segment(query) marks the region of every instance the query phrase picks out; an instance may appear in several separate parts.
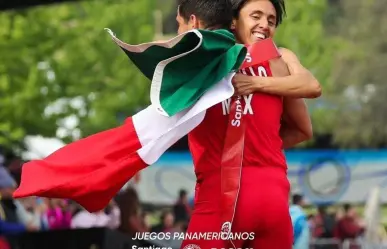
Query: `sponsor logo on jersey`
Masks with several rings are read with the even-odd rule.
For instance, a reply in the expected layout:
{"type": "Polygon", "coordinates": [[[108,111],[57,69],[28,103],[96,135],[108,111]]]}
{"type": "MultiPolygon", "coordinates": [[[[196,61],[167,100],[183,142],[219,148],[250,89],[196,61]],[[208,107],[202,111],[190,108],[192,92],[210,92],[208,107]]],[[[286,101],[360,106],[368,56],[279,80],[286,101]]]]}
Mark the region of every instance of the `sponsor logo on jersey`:
{"type": "Polygon", "coordinates": [[[231,122],[231,125],[234,126],[239,127],[241,123],[240,118],[241,120],[242,114],[242,110],[243,106],[242,108],[241,98],[242,97],[238,96],[236,102],[236,110],[235,115],[231,122]]]}

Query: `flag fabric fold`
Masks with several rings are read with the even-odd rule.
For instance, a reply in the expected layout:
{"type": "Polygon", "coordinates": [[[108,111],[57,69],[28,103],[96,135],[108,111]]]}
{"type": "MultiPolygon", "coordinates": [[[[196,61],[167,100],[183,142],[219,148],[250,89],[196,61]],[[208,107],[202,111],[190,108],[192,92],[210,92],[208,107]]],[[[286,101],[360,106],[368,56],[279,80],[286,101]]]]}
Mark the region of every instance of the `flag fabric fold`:
{"type": "Polygon", "coordinates": [[[185,109],[190,107],[208,90],[232,71],[237,71],[244,61],[247,51],[245,46],[235,43],[234,35],[226,30],[221,29],[213,31],[201,30],[192,30],[177,36],[168,41],[160,42],[154,42],[137,45],[130,45],[120,40],[114,35],[112,31],[108,30],[113,40],[126,54],[130,59],[146,77],[152,81],[150,95],[151,102],[161,114],[168,116],[172,116],[185,109]]]}

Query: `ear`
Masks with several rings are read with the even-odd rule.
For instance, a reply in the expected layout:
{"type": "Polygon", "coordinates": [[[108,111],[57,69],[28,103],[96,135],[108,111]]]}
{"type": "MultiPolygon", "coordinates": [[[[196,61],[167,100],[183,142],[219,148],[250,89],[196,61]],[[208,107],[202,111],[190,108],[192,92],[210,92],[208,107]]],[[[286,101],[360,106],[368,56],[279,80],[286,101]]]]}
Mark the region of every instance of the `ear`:
{"type": "Polygon", "coordinates": [[[200,21],[195,15],[191,15],[189,20],[189,24],[190,28],[195,29],[199,29],[200,27],[200,21]]]}
{"type": "Polygon", "coordinates": [[[233,31],[236,29],[236,21],[237,20],[233,19],[230,29],[233,31]]]}

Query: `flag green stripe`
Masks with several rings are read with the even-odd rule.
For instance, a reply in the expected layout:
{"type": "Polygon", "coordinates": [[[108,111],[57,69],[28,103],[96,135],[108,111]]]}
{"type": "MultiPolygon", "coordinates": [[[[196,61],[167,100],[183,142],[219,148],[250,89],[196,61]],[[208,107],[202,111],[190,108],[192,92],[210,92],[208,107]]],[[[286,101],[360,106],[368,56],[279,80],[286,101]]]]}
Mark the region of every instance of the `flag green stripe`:
{"type": "Polygon", "coordinates": [[[180,41],[174,46],[173,45],[173,49],[157,46],[152,46],[142,53],[133,53],[130,51],[123,49],[123,50],[132,61],[141,71],[148,79],[152,80],[155,71],[158,64],[166,59],[186,53],[192,50],[200,43],[201,39],[195,32],[191,32],[184,35],[180,41]]]}
{"type": "Polygon", "coordinates": [[[172,116],[190,107],[197,102],[202,95],[228,74],[239,69],[243,62],[247,53],[247,49],[243,45],[235,44],[235,38],[233,34],[226,30],[191,30],[168,41],[162,42],[154,42],[137,45],[130,45],[123,42],[118,39],[109,31],[114,40],[122,49],[130,59],[140,70],[147,78],[152,80],[151,89],[151,102],[161,114],[168,116],[172,116]]]}
{"type": "Polygon", "coordinates": [[[196,47],[202,40],[202,36],[199,31],[195,30],[191,30],[177,36],[169,40],[165,41],[161,41],[151,42],[135,45],[128,44],[118,39],[110,29],[105,28],[111,36],[113,40],[125,53],[130,59],[137,67],[148,79],[152,80],[154,71],[159,63],[170,58],[190,51],[196,47]]]}
{"type": "Polygon", "coordinates": [[[231,72],[239,69],[245,58],[247,50],[243,45],[235,44],[235,40],[231,33],[224,30],[210,31],[200,30],[204,38],[200,47],[193,52],[177,60],[172,61],[166,65],[163,74],[161,83],[153,81],[152,84],[159,84],[160,94],[160,106],[164,109],[168,116],[172,116],[181,111],[191,106],[210,88],[231,72]]]}

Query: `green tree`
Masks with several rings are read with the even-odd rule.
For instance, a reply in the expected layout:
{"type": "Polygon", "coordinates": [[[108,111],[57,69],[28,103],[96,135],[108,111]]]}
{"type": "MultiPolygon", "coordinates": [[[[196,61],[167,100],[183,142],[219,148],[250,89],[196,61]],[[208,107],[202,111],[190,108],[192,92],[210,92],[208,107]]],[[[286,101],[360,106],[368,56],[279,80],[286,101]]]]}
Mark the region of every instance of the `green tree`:
{"type": "Polygon", "coordinates": [[[275,39],[278,45],[289,49],[296,53],[302,64],[312,72],[322,85],[323,91],[323,96],[316,100],[311,100],[307,101],[311,114],[315,134],[328,132],[332,129],[331,120],[334,118],[329,109],[320,107],[323,101],[333,90],[333,79],[331,76],[335,52],[342,46],[343,41],[329,35],[325,28],[325,22],[328,12],[327,0],[293,0],[287,2],[287,16],[284,21],[280,26],[276,34],[275,39]]]}
{"type": "Polygon", "coordinates": [[[0,56],[0,145],[10,146],[13,141],[20,141],[26,135],[40,135],[48,137],[56,136],[67,141],[118,125],[118,115],[125,116],[133,114],[137,109],[147,104],[149,92],[149,83],[128,60],[124,53],[112,40],[104,28],[110,28],[122,40],[132,44],[136,44],[152,40],[154,33],[152,12],[154,8],[154,0],[128,1],[88,1],[33,8],[23,11],[0,12],[0,56]]]}
{"type": "Polygon", "coordinates": [[[344,147],[362,147],[366,146],[375,147],[386,144],[387,138],[387,113],[385,105],[385,99],[387,95],[387,86],[385,82],[387,75],[386,69],[387,65],[387,1],[383,0],[340,0],[334,7],[337,11],[337,15],[330,29],[332,34],[346,40],[347,46],[338,51],[332,74],[335,85],[335,92],[330,96],[330,100],[337,107],[333,113],[337,117],[333,121],[334,128],[333,132],[335,141],[344,147]]]}

